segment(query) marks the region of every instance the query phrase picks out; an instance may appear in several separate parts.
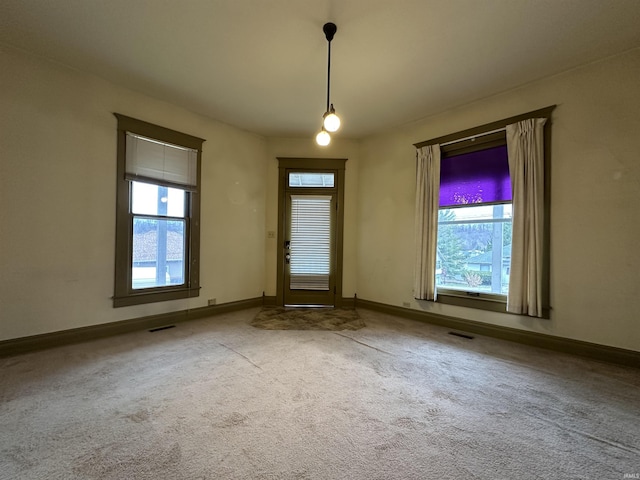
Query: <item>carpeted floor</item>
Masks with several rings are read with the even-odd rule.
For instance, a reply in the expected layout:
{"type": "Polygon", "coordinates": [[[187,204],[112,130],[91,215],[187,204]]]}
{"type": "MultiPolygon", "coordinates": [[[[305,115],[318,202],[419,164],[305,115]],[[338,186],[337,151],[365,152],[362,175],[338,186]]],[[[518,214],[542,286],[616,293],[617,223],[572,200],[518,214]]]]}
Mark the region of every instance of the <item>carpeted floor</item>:
{"type": "Polygon", "coordinates": [[[358,313],[367,326],[357,331],[265,330],[251,327],[257,308],[177,325],[171,329],[136,333],[7,358],[0,359],[0,480],[185,479],[485,479],[489,480],[570,479],[622,480],[640,474],[640,371],[479,336],[471,340],[450,335],[447,329],[360,309],[358,313]]]}
{"type": "Polygon", "coordinates": [[[331,331],[350,330],[358,330],[365,327],[365,323],[359,316],[355,309],[339,308],[297,308],[275,307],[264,307],[256,316],[251,323],[253,327],[269,330],[327,330],[331,331]]]}

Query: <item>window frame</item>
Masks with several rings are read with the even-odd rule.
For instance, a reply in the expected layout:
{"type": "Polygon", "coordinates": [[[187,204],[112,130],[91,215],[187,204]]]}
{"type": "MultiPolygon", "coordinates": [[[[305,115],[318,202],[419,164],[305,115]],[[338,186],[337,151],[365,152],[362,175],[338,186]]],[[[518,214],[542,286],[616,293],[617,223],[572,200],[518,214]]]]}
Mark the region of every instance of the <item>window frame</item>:
{"type": "MultiPolygon", "coordinates": [[[[551,105],[544,108],[507,118],[454,133],[416,143],[413,146],[418,149],[428,145],[440,144],[441,156],[451,156],[454,151],[456,155],[476,151],[478,147],[487,148],[499,145],[501,135],[506,137],[502,130],[508,125],[532,118],[547,118],[544,127],[544,223],[543,260],[543,314],[541,318],[550,318],[550,239],[551,161],[552,113],[557,105],[551,105]]],[[[491,298],[490,293],[483,297],[478,297],[454,291],[444,291],[437,289],[436,303],[452,305],[503,313],[507,313],[506,308],[507,298],[491,298]]]]}
{"type": "Polygon", "coordinates": [[[113,304],[113,308],[195,297],[199,296],[200,210],[201,184],[201,159],[203,139],[116,113],[114,113],[118,121],[117,134],[116,228],[115,274],[113,304]],[[146,179],[140,179],[143,183],[181,188],[186,190],[185,207],[185,282],[180,285],[171,285],[141,289],[132,289],[133,221],[134,215],[131,210],[132,181],[126,178],[126,132],[139,135],[162,142],[197,150],[197,180],[195,189],[188,189],[184,187],[146,179]]]}

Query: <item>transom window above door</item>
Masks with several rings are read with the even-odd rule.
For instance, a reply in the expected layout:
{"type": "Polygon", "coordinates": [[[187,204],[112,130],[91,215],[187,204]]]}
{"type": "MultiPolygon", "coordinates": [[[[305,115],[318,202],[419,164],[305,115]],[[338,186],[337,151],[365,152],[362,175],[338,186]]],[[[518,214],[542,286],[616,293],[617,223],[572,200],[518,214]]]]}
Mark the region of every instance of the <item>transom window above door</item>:
{"type": "Polygon", "coordinates": [[[312,173],[306,172],[290,172],[288,178],[288,186],[294,188],[335,188],[335,174],[331,172],[312,173]]]}

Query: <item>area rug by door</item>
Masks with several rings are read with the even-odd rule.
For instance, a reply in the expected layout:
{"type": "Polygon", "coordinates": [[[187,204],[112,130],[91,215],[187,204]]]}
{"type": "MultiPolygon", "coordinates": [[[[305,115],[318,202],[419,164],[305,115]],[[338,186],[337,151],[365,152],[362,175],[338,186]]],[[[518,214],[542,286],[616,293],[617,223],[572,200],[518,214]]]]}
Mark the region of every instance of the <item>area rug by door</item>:
{"type": "Polygon", "coordinates": [[[273,307],[264,307],[251,322],[251,325],[257,328],[271,330],[356,330],[365,327],[365,323],[359,316],[355,309],[339,308],[305,308],[273,307]]]}

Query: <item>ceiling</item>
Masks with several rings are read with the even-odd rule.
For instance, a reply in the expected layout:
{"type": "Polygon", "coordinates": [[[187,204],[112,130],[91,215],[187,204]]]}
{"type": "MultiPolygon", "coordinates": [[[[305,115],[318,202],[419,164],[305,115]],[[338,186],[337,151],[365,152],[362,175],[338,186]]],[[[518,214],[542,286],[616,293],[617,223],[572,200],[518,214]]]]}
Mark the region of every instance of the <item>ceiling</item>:
{"type": "Polygon", "coordinates": [[[331,100],[344,123],[339,135],[356,139],[397,126],[640,46],[640,0],[58,0],[0,0],[0,42],[104,78],[112,82],[182,106],[190,110],[264,136],[312,136],[318,131],[326,105],[327,43],[321,26],[329,20],[339,28],[332,43],[331,100]]]}

